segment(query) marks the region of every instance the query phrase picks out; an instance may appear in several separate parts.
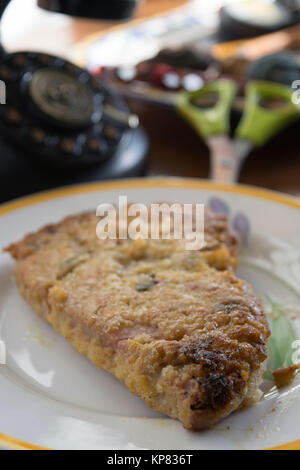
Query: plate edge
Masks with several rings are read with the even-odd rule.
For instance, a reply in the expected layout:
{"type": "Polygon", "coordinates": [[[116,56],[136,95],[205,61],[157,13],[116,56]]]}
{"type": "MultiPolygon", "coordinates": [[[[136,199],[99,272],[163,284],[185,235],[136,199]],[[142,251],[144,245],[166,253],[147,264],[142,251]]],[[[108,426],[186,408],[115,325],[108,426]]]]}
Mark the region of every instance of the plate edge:
{"type": "MultiPolygon", "coordinates": [[[[89,183],[69,186],[37,193],[33,195],[20,198],[10,202],[0,205],[0,216],[14,211],[15,210],[49,200],[72,195],[91,192],[97,190],[101,191],[120,188],[143,188],[160,187],[196,189],[211,189],[245,195],[252,197],[265,199],[295,208],[300,209],[300,200],[291,196],[274,191],[245,185],[225,185],[192,178],[167,178],[141,178],[89,183]]],[[[11,449],[20,450],[51,450],[48,448],[27,442],[0,432],[0,444],[11,449]]],[[[267,449],[265,450],[300,450],[300,440],[296,440],[267,449]]]]}

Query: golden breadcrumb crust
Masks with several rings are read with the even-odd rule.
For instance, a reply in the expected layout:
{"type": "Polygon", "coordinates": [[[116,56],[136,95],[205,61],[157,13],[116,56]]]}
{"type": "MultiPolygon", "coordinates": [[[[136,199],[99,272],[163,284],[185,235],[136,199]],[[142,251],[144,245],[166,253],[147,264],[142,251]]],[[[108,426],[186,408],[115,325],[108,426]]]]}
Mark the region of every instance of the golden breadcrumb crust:
{"type": "Polygon", "coordinates": [[[33,309],[69,340],[77,351],[85,355],[97,366],[111,372],[154,409],[180,420],[187,429],[206,428],[240,407],[248,405],[258,400],[260,395],[258,388],[265,368],[266,346],[269,330],[260,302],[246,282],[237,279],[231,270],[236,264],[236,239],[224,217],[206,212],[206,247],[199,251],[186,251],[183,240],[113,240],[101,241],[96,238],[96,226],[98,219],[91,213],[70,217],[55,225],[48,226],[36,233],[28,235],[24,240],[7,248],[16,260],[15,273],[20,292],[33,309]]]}

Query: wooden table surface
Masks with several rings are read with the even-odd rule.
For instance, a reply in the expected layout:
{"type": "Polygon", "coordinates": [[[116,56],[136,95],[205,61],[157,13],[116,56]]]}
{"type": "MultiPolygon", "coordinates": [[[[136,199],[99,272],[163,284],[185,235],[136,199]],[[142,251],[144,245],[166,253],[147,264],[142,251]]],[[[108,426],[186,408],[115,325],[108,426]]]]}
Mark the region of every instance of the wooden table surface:
{"type": "MultiPolygon", "coordinates": [[[[209,167],[208,151],[204,143],[200,141],[192,129],[173,111],[154,106],[131,103],[133,110],[139,114],[141,121],[149,136],[151,143],[148,171],[148,175],[169,175],[207,178],[209,167]]],[[[100,21],[76,20],[58,15],[38,11],[35,7],[33,0],[15,0],[11,6],[4,23],[3,33],[5,45],[11,50],[26,49],[41,49],[45,51],[64,55],[70,46],[93,32],[109,28],[113,24],[100,21]],[[22,15],[17,15],[26,5],[26,23],[22,15]],[[16,25],[17,17],[20,25],[19,31],[16,25]]],[[[253,152],[244,165],[240,178],[240,182],[277,190],[300,196],[300,148],[298,140],[300,136],[300,123],[279,136],[264,148],[253,152]]],[[[183,0],[151,0],[139,6],[138,17],[148,17],[157,13],[185,3],[183,0]]]]}

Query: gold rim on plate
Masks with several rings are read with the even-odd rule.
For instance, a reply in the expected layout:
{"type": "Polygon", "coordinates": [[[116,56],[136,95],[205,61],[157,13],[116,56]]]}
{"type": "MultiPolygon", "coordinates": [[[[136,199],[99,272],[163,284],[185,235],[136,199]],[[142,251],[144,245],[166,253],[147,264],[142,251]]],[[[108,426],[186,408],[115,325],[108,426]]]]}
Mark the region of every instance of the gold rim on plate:
{"type": "MultiPolygon", "coordinates": [[[[43,192],[17,199],[7,203],[0,205],[0,215],[4,215],[13,211],[52,199],[79,194],[97,191],[103,191],[116,189],[151,188],[166,188],[203,189],[220,191],[245,195],[256,198],[268,200],[299,209],[300,209],[300,200],[274,191],[243,185],[228,185],[215,183],[205,180],[201,180],[185,178],[151,178],[129,179],[113,181],[89,183],[70,186],[43,192]]],[[[24,441],[0,432],[0,445],[17,450],[50,450],[48,448],[24,441]]],[[[300,439],[291,442],[282,444],[266,450],[300,450],[300,439]]]]}

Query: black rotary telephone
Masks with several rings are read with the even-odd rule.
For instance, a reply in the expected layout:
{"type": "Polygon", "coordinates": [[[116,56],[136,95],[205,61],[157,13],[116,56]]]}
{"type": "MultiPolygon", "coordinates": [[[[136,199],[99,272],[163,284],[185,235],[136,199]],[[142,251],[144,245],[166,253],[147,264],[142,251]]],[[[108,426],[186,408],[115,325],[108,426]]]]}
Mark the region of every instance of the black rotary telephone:
{"type": "MultiPolygon", "coordinates": [[[[144,133],[140,128],[137,116],[132,114],[121,98],[109,90],[107,86],[87,71],[62,58],[43,53],[33,52],[6,53],[1,44],[0,55],[0,80],[5,83],[6,95],[6,105],[0,105],[0,175],[4,185],[10,180],[8,191],[3,195],[0,187],[0,200],[49,187],[81,181],[127,176],[135,176],[141,173],[147,148],[147,140],[144,133]],[[14,192],[10,189],[14,186],[14,192]]],[[[55,11],[80,16],[108,18],[123,18],[132,13],[133,8],[136,4],[136,0],[113,0],[88,2],[80,0],[38,0],[39,6],[55,11]]],[[[0,0],[0,18],[1,18],[10,0],[0,0]]]]}

